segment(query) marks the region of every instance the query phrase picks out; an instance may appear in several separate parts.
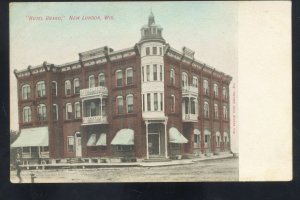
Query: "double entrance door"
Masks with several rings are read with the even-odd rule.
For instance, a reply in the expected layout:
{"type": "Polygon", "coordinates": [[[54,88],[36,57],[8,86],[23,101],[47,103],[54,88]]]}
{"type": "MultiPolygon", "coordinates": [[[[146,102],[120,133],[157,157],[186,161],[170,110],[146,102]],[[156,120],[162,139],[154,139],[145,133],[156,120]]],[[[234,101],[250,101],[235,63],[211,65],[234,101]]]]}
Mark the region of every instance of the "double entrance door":
{"type": "Polygon", "coordinates": [[[149,153],[150,157],[152,155],[159,155],[160,153],[160,134],[158,133],[149,133],[148,136],[148,143],[149,153]]]}

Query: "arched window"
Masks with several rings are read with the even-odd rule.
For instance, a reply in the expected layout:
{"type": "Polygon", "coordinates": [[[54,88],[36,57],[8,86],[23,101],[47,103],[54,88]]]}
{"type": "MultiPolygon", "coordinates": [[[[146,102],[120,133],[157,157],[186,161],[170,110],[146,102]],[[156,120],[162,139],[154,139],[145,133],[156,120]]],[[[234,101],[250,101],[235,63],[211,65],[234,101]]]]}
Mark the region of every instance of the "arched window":
{"type": "Polygon", "coordinates": [[[65,95],[71,95],[71,81],[70,80],[66,80],[65,83],[65,95]]]}
{"type": "Polygon", "coordinates": [[[173,95],[171,95],[170,100],[170,110],[171,112],[175,112],[175,96],[173,95]]]}
{"type": "Polygon", "coordinates": [[[99,86],[105,86],[106,85],[105,82],[105,77],[104,73],[100,73],[98,76],[99,86]]]}
{"type": "Polygon", "coordinates": [[[207,117],[208,119],[209,115],[209,104],[206,100],[204,103],[204,117],[207,117]]]}
{"type": "Polygon", "coordinates": [[[133,83],[133,69],[131,68],[127,68],[126,71],[126,85],[132,85],[133,83]]]}
{"type": "Polygon", "coordinates": [[[91,88],[95,87],[95,79],[94,75],[90,75],[89,78],[89,88],[91,88]]]}
{"type": "Polygon", "coordinates": [[[218,84],[216,83],[214,83],[214,96],[217,97],[218,95],[218,84]]]}
{"type": "Polygon", "coordinates": [[[223,87],[223,91],[222,89],[223,96],[223,100],[224,98],[226,101],[227,97],[227,89],[224,85],[223,87]]]}
{"type": "Polygon", "coordinates": [[[46,108],[45,104],[39,104],[37,108],[38,114],[38,120],[41,121],[47,120],[47,117],[46,108]]]}
{"type": "Polygon", "coordinates": [[[214,104],[214,118],[217,119],[218,119],[218,104],[214,104]]]}
{"type": "Polygon", "coordinates": [[[30,98],[31,96],[31,90],[30,85],[26,84],[27,85],[23,85],[22,88],[22,99],[25,100],[30,98]]]}
{"type": "Polygon", "coordinates": [[[46,94],[45,87],[45,81],[39,81],[36,85],[37,96],[40,97],[46,96],[44,95],[46,94]]]}
{"type": "Polygon", "coordinates": [[[53,104],[53,120],[58,120],[58,108],[57,104],[53,104]]]}
{"type": "Polygon", "coordinates": [[[209,85],[207,80],[204,80],[203,82],[203,86],[204,94],[208,94],[209,92],[209,85]]]}
{"type": "Polygon", "coordinates": [[[134,95],[130,94],[129,95],[128,94],[126,98],[127,108],[127,113],[132,113],[133,111],[133,96],[134,95]]]}
{"type": "Polygon", "coordinates": [[[227,107],[225,104],[223,107],[223,116],[224,120],[227,120],[228,116],[228,112],[227,107]]]}
{"type": "Polygon", "coordinates": [[[72,104],[71,103],[67,103],[66,106],[66,120],[71,120],[72,118],[72,104]]]}
{"type": "Polygon", "coordinates": [[[53,96],[57,96],[57,82],[56,81],[52,81],[51,88],[52,94],[53,96]]]}
{"type": "Polygon", "coordinates": [[[188,86],[188,77],[187,73],[183,72],[182,75],[182,87],[185,88],[188,86]]]}
{"type": "Polygon", "coordinates": [[[174,69],[171,69],[170,72],[170,81],[171,85],[175,85],[175,73],[174,69]]]}
{"type": "Polygon", "coordinates": [[[117,108],[117,114],[122,114],[123,112],[123,97],[122,96],[118,96],[116,100],[117,108]]]}
{"type": "Polygon", "coordinates": [[[77,119],[81,117],[80,103],[81,102],[76,102],[75,105],[75,119],[77,119]]]}
{"type": "Polygon", "coordinates": [[[116,83],[117,85],[115,86],[120,87],[122,86],[123,79],[122,70],[117,70],[116,73],[116,83]]]}
{"type": "Polygon", "coordinates": [[[80,83],[79,78],[75,78],[74,81],[74,94],[79,94],[80,92],[80,83]]]}
{"type": "Polygon", "coordinates": [[[193,76],[193,87],[199,88],[198,87],[198,78],[195,76],[193,76]]]}
{"type": "Polygon", "coordinates": [[[28,106],[27,106],[23,108],[23,123],[30,122],[31,122],[31,108],[28,106]]]}

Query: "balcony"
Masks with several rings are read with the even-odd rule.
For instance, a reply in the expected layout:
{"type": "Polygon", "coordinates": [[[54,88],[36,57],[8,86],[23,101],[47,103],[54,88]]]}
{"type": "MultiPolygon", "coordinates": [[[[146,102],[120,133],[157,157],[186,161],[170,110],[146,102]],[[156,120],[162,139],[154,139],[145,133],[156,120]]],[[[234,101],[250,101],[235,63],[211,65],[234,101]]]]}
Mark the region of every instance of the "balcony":
{"type": "Polygon", "coordinates": [[[186,86],[182,88],[182,96],[195,96],[197,97],[199,92],[198,89],[199,88],[191,85],[190,86],[186,86]]]}
{"type": "Polygon", "coordinates": [[[182,118],[183,122],[197,122],[198,120],[198,114],[183,114],[182,118]]]}
{"type": "Polygon", "coordinates": [[[106,96],[108,95],[108,91],[107,87],[101,86],[96,87],[83,89],[80,90],[80,98],[99,97],[102,96],[106,96]]]}
{"type": "Polygon", "coordinates": [[[96,116],[84,117],[82,119],[82,125],[87,125],[102,124],[108,124],[107,117],[108,116],[104,116],[98,115],[100,116],[96,116]]]}

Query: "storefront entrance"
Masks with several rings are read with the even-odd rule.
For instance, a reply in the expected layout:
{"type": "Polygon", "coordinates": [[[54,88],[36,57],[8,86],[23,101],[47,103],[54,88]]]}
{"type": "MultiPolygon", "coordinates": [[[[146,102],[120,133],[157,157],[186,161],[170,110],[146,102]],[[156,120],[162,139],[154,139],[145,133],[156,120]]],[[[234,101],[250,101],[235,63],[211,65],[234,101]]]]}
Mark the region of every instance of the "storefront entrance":
{"type": "Polygon", "coordinates": [[[82,155],[82,150],[81,139],[81,135],[78,131],[75,135],[75,149],[76,157],[81,157],[82,155]]]}
{"type": "Polygon", "coordinates": [[[148,143],[149,153],[150,157],[152,155],[159,155],[160,153],[160,137],[159,133],[149,133],[148,138],[148,143]]]}

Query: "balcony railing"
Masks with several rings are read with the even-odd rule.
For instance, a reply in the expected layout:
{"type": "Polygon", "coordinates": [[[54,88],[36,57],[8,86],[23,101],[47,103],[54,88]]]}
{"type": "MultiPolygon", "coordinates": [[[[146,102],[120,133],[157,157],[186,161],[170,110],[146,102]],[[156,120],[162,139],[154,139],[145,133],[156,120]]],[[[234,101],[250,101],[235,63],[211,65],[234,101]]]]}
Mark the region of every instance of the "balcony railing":
{"type": "Polygon", "coordinates": [[[186,86],[182,88],[182,93],[183,97],[185,95],[192,95],[197,96],[199,92],[198,89],[199,88],[191,85],[190,86],[186,86]]]}
{"type": "Polygon", "coordinates": [[[83,121],[82,125],[100,124],[106,124],[108,123],[107,118],[107,116],[92,116],[88,117],[83,117],[82,120],[83,120],[82,123],[83,121]]]}
{"type": "Polygon", "coordinates": [[[193,122],[198,120],[198,114],[184,114],[183,117],[183,121],[189,122],[193,122]]]}
{"type": "Polygon", "coordinates": [[[96,87],[83,89],[80,90],[80,98],[84,98],[89,97],[101,95],[106,96],[108,95],[108,91],[107,87],[101,86],[96,87]]]}

